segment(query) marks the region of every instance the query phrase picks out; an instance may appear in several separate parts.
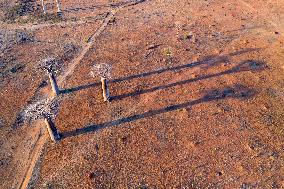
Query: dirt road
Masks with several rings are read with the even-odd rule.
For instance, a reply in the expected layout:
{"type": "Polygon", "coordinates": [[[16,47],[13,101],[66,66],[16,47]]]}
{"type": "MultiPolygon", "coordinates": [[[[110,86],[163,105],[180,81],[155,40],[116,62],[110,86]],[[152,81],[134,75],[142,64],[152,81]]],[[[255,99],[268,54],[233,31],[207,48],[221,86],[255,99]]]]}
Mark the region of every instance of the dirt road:
{"type": "MultiPolygon", "coordinates": [[[[284,137],[283,133],[284,119],[284,65],[283,61],[284,25],[284,1],[257,1],[246,0],[230,1],[168,0],[166,1],[145,1],[134,6],[124,6],[118,11],[110,12],[91,33],[83,36],[89,39],[82,47],[81,51],[72,60],[68,61],[66,68],[59,78],[60,86],[64,88],[60,110],[55,122],[63,138],[58,144],[46,143],[37,164],[33,163],[34,169],[27,171],[28,178],[22,183],[29,188],[284,188],[284,177],[284,137]],[[99,79],[90,77],[90,71],[94,63],[108,63],[114,68],[110,82],[111,103],[104,103],[101,96],[99,79]]],[[[71,14],[86,15],[91,9],[77,9],[71,14]]],[[[84,1],[82,7],[91,7],[94,2],[84,1]]],[[[56,38],[51,29],[48,33],[52,38],[56,38]]],[[[85,32],[81,27],[78,32],[85,32]]]]}

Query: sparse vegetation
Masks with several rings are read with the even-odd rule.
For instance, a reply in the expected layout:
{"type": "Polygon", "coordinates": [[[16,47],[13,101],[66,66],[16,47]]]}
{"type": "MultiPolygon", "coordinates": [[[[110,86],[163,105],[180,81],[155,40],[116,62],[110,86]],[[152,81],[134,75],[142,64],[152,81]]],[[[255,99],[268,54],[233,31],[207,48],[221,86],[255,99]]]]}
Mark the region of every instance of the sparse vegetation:
{"type": "Polygon", "coordinates": [[[56,13],[48,13],[44,14],[40,11],[34,8],[33,4],[34,2],[33,1],[29,1],[21,0],[22,1],[18,2],[7,9],[5,12],[3,21],[9,23],[18,23],[22,24],[33,23],[37,23],[48,22],[55,23],[63,21],[63,19],[61,15],[56,13]]]}
{"type": "Polygon", "coordinates": [[[35,11],[34,4],[32,0],[19,0],[15,2],[16,3],[10,5],[7,9],[4,14],[4,21],[9,22],[14,22],[21,17],[31,14],[35,11]]]}
{"type": "Polygon", "coordinates": [[[4,124],[1,118],[0,119],[0,127],[1,129],[4,125],[4,124]]]}
{"type": "Polygon", "coordinates": [[[54,119],[54,118],[58,112],[59,107],[59,103],[57,99],[50,100],[48,99],[43,99],[31,104],[22,112],[20,116],[21,116],[24,122],[28,122],[29,123],[36,120],[43,119],[45,123],[51,139],[56,142],[56,141],[60,139],[60,137],[55,127],[54,126],[52,119],[54,119]]]}
{"type": "Polygon", "coordinates": [[[48,118],[49,119],[54,118],[55,116],[58,112],[58,105],[59,105],[57,100],[54,100],[44,99],[35,102],[27,106],[27,107],[21,114],[22,119],[23,117],[24,122],[28,122],[29,123],[36,120],[48,118]]]}
{"type": "Polygon", "coordinates": [[[191,32],[186,32],[184,35],[184,39],[186,39],[194,43],[196,42],[196,38],[194,34],[191,32]]]}
{"type": "Polygon", "coordinates": [[[38,22],[48,22],[55,23],[63,21],[63,17],[56,13],[48,13],[44,14],[37,14],[32,17],[34,17],[34,21],[35,20],[38,22]]]}
{"type": "Polygon", "coordinates": [[[164,52],[163,54],[167,57],[172,57],[173,54],[170,48],[166,48],[165,47],[164,52]]]}
{"type": "Polygon", "coordinates": [[[171,49],[172,48],[166,48],[163,50],[163,54],[165,57],[165,61],[167,65],[168,66],[172,66],[173,62],[173,53],[171,49]]]}
{"type": "MultiPolygon", "coordinates": [[[[29,32],[28,32],[21,30],[0,30],[0,53],[7,53],[11,48],[17,44],[20,44],[32,42],[34,41],[34,39],[33,35],[29,32]]],[[[8,57],[5,57],[5,59],[8,59],[8,57]]]]}
{"type": "Polygon", "coordinates": [[[102,93],[104,101],[106,102],[110,100],[109,87],[108,89],[107,79],[111,78],[111,73],[112,67],[108,64],[102,63],[104,64],[95,64],[92,69],[91,74],[93,77],[98,76],[101,78],[102,89],[102,93]]]}
{"type": "Polygon", "coordinates": [[[60,92],[56,79],[55,75],[58,71],[59,61],[56,59],[52,57],[48,57],[42,61],[41,66],[44,70],[46,70],[49,77],[50,82],[52,90],[55,96],[58,96],[60,92]]]}
{"type": "MultiPolygon", "coordinates": [[[[0,33],[0,79],[0,188],[51,188],[144,188],[282,188],[283,163],[284,83],[282,53],[283,41],[280,20],[282,1],[248,0],[237,2],[231,0],[225,1],[146,1],[140,5],[141,0],[98,1],[88,0],[81,1],[63,0],[64,23],[50,24],[54,18],[45,18],[39,2],[35,11],[20,14],[16,13],[11,24],[4,23],[0,33]],[[53,142],[61,138],[60,143],[56,144],[46,141],[46,127],[53,142]],[[52,96],[47,74],[53,87],[56,97],[52,96]],[[56,85],[56,78],[63,90],[59,91],[56,85]],[[12,127],[18,115],[18,127],[12,127]],[[81,44],[86,40],[89,44],[81,44]],[[102,103],[111,100],[111,103],[102,103]],[[39,22],[45,23],[33,25],[39,22]]],[[[55,0],[46,2],[47,13],[56,12],[55,0]]]]}
{"type": "Polygon", "coordinates": [[[80,47],[76,44],[72,43],[68,43],[64,45],[63,48],[64,53],[63,51],[63,53],[62,60],[64,61],[68,61],[72,59],[79,51],[80,47]]]}

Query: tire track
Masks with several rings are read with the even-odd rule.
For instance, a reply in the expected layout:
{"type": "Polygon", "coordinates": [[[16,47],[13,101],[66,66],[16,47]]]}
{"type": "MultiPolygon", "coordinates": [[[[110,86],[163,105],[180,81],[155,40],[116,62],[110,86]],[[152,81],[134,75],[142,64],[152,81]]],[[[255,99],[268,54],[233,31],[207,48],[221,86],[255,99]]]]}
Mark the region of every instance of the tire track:
{"type": "Polygon", "coordinates": [[[38,137],[35,143],[35,145],[31,151],[31,153],[28,160],[28,167],[17,189],[26,188],[28,187],[29,181],[31,177],[38,158],[42,152],[44,145],[47,142],[48,136],[43,130],[43,133],[41,127],[39,130],[38,137]]]}
{"type": "MultiPolygon", "coordinates": [[[[91,37],[87,44],[83,49],[79,55],[74,59],[66,70],[62,75],[58,77],[58,84],[63,84],[67,77],[69,76],[73,73],[77,66],[89,51],[93,45],[96,40],[96,39],[105,29],[118,11],[126,7],[136,5],[145,1],[146,0],[133,0],[121,5],[119,5],[108,13],[100,27],[97,29],[91,37]]],[[[28,164],[29,164],[27,169],[21,182],[17,189],[24,189],[28,188],[35,169],[38,161],[41,155],[45,145],[48,139],[48,135],[46,133],[42,135],[44,136],[39,136],[39,138],[36,143],[31,153],[31,158],[29,158],[28,164]]],[[[54,97],[49,97],[52,98],[56,98],[54,97]]],[[[44,27],[46,26],[41,26],[44,27]]]]}
{"type": "Polygon", "coordinates": [[[266,18],[264,15],[258,14],[258,11],[251,5],[247,2],[243,0],[237,0],[251,11],[254,12],[260,16],[261,16],[261,19],[265,20],[267,22],[271,25],[276,29],[280,31],[281,31],[280,35],[282,36],[280,37],[284,37],[284,34],[282,32],[284,30],[267,15],[266,14],[266,18]]]}
{"type": "Polygon", "coordinates": [[[61,85],[68,76],[72,74],[77,66],[85,56],[89,50],[90,50],[94,43],[96,38],[97,37],[104,31],[108,24],[109,24],[110,20],[114,18],[114,13],[110,12],[110,14],[109,12],[101,25],[91,37],[88,42],[86,46],[83,49],[79,55],[74,59],[70,65],[62,75],[58,77],[58,84],[61,85]]]}
{"type": "Polygon", "coordinates": [[[13,30],[27,30],[31,31],[41,29],[47,27],[59,26],[63,27],[70,26],[76,26],[81,24],[92,23],[98,21],[93,18],[91,19],[85,19],[74,21],[65,21],[57,23],[52,23],[34,24],[35,25],[31,24],[22,25],[8,24],[0,23],[0,24],[2,28],[0,29],[13,30]]]}
{"type": "Polygon", "coordinates": [[[145,2],[145,0],[135,0],[134,1],[130,1],[130,2],[119,6],[108,13],[102,24],[91,37],[86,46],[84,47],[79,56],[78,56],[73,60],[71,64],[62,75],[58,77],[58,84],[61,85],[65,81],[67,77],[73,73],[79,63],[80,63],[87,53],[92,47],[94,43],[96,38],[103,32],[109,23],[115,16],[116,13],[122,9],[126,7],[127,7],[139,4],[140,3],[145,2]]]}

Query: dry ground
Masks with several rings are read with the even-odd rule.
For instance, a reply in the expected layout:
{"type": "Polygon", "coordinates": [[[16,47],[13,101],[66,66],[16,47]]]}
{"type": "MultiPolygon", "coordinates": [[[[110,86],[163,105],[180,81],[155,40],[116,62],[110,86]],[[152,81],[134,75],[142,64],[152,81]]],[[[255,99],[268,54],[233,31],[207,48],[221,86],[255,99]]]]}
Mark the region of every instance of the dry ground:
{"type": "MultiPolygon", "coordinates": [[[[284,2],[280,0],[274,1],[230,0],[226,1],[216,0],[174,0],[154,1],[150,0],[123,7],[125,1],[76,1],[62,0],[64,21],[55,24],[41,25],[29,30],[25,24],[19,25],[31,36],[31,40],[21,40],[6,47],[1,56],[0,95],[0,178],[1,188],[17,188],[25,179],[39,140],[45,131],[40,122],[21,126],[15,124],[18,115],[25,106],[36,99],[47,96],[50,90],[45,83],[46,78],[38,66],[41,59],[47,56],[54,56],[63,61],[60,76],[70,72],[62,84],[61,105],[55,123],[63,138],[59,143],[41,142],[42,146],[28,184],[28,188],[243,188],[284,188],[284,45],[284,2]],[[103,103],[100,90],[99,79],[90,77],[90,71],[94,63],[107,63],[112,65],[113,71],[110,83],[111,103],[103,103]],[[84,56],[72,70],[73,59],[80,55],[90,38],[104,22],[110,12],[115,9],[114,17],[98,35],[84,56]],[[78,22],[85,19],[92,21],[78,22]]],[[[8,36],[15,37],[21,31],[12,29],[18,26],[14,24],[5,24],[4,34],[13,32],[8,36]]]]}

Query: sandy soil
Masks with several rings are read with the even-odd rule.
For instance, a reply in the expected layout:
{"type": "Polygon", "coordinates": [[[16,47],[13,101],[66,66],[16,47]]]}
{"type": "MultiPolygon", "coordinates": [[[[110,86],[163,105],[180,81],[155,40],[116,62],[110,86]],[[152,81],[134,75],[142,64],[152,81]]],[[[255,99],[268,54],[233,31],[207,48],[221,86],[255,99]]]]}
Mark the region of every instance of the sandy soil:
{"type": "MultiPolygon", "coordinates": [[[[8,74],[1,80],[0,123],[0,134],[1,188],[17,188],[26,177],[25,184],[28,188],[243,188],[284,188],[284,108],[284,45],[284,1],[275,1],[229,0],[225,2],[219,0],[209,1],[191,0],[142,1],[128,6],[122,6],[126,1],[76,1],[63,0],[62,4],[64,16],[69,19],[94,17],[102,19],[70,26],[57,25],[50,27],[43,27],[30,31],[35,41],[21,44],[14,44],[3,56],[26,67],[19,73],[8,74]],[[55,121],[56,126],[63,138],[57,144],[50,141],[43,142],[37,160],[32,156],[37,142],[44,132],[39,123],[17,127],[13,126],[20,111],[36,97],[46,95],[50,90],[48,86],[39,87],[45,78],[43,73],[37,69],[38,62],[46,55],[52,55],[63,59],[61,75],[62,81],[61,107],[55,121]],[[101,94],[99,78],[92,78],[90,72],[94,64],[107,63],[113,67],[112,77],[109,81],[112,102],[104,103],[101,94]],[[73,56],[66,56],[65,45],[74,44],[78,49],[73,56]],[[86,44],[89,40],[105,23],[90,45],[86,44]],[[99,15],[109,14],[112,9],[113,18],[105,22],[107,17],[99,15]],[[30,161],[34,161],[34,170],[29,172],[30,161]]],[[[10,64],[3,70],[12,69],[10,64]]]]}

